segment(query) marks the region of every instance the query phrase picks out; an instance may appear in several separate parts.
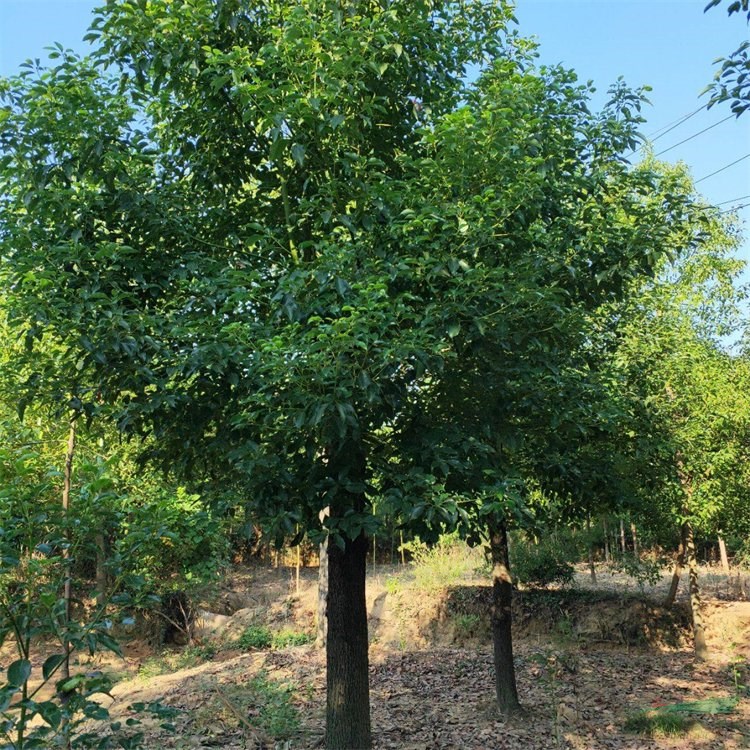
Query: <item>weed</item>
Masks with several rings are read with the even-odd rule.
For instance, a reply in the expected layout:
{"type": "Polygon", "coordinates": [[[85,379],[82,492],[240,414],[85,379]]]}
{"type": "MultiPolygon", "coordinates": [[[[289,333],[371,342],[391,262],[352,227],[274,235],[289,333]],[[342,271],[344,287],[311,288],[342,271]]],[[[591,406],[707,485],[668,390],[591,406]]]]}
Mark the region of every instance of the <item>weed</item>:
{"type": "Polygon", "coordinates": [[[251,625],[244,630],[236,642],[237,647],[244,650],[255,649],[269,649],[273,643],[273,636],[271,632],[267,627],[251,625]]]}
{"type": "Polygon", "coordinates": [[[293,705],[294,689],[289,685],[270,679],[266,672],[261,672],[245,684],[215,686],[213,699],[194,714],[195,727],[208,726],[213,727],[219,722],[230,725],[248,725],[261,731],[276,740],[285,740],[299,732],[300,724],[297,708],[293,705]]]}
{"type": "Polygon", "coordinates": [[[154,677],[192,667],[210,660],[216,655],[218,649],[214,643],[204,643],[186,647],[183,651],[163,652],[157,656],[148,658],[140,665],[137,677],[145,682],[154,677]]]}
{"type": "Polygon", "coordinates": [[[312,633],[298,631],[284,630],[277,633],[272,636],[272,647],[275,649],[282,649],[287,647],[304,645],[312,642],[316,639],[312,633]]]}
{"type": "Polygon", "coordinates": [[[696,720],[682,714],[655,710],[639,710],[628,716],[623,725],[624,731],[654,738],[673,737],[683,736],[696,730],[700,725],[696,720]]]}
{"type": "Polygon", "coordinates": [[[395,576],[391,576],[385,579],[384,587],[388,595],[396,596],[400,592],[401,588],[401,579],[395,576]]]}
{"type": "Polygon", "coordinates": [[[556,623],[556,628],[559,634],[563,639],[570,640],[574,638],[574,630],[573,623],[570,617],[564,614],[556,623]]]}
{"type": "Polygon", "coordinates": [[[475,571],[482,563],[483,555],[481,550],[469,547],[458,540],[457,535],[445,535],[440,538],[437,544],[429,547],[418,540],[409,543],[408,547],[412,554],[413,564],[414,586],[420,590],[431,591],[452,586],[473,578],[475,571]]]}
{"type": "Polygon", "coordinates": [[[453,620],[456,635],[460,640],[475,637],[478,635],[481,628],[483,618],[476,614],[466,613],[455,615],[453,620]]]}
{"type": "MultiPolygon", "coordinates": [[[[750,696],[750,666],[750,660],[746,659],[740,655],[735,655],[732,659],[729,666],[735,689],[735,695],[739,697],[745,695],[750,696]]],[[[736,644],[732,644],[732,649],[736,649],[736,644]]]]}

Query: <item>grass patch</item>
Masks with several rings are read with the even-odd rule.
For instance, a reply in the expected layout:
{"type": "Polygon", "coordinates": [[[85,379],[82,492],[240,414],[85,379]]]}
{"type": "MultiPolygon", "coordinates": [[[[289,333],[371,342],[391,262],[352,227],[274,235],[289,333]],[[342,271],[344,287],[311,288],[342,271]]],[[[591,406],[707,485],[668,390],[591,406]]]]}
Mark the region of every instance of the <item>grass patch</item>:
{"type": "Polygon", "coordinates": [[[211,689],[214,694],[211,701],[194,713],[194,728],[199,731],[203,728],[214,728],[218,725],[235,726],[246,731],[251,727],[258,730],[275,741],[287,740],[296,735],[300,729],[298,710],[294,704],[295,691],[292,686],[272,679],[265,672],[261,672],[245,684],[215,686],[211,689]]]}
{"type": "Polygon", "coordinates": [[[732,713],[737,705],[739,699],[735,696],[710,698],[689,702],[683,702],[661,706],[655,709],[638,711],[632,714],[625,720],[624,727],[625,731],[654,738],[667,737],[683,737],[689,735],[693,738],[697,739],[710,734],[694,717],[698,715],[705,715],[728,714],[732,713]]]}
{"type": "Polygon", "coordinates": [[[454,616],[453,621],[456,636],[460,639],[467,639],[477,637],[482,633],[484,624],[483,619],[478,614],[468,613],[462,613],[454,616]]]}
{"type": "Polygon", "coordinates": [[[314,636],[309,632],[286,630],[273,633],[268,627],[252,625],[245,629],[235,643],[236,647],[244,650],[257,649],[261,650],[272,649],[281,649],[293,646],[305,645],[314,641],[314,636]]]}
{"type": "Polygon", "coordinates": [[[315,636],[308,632],[284,630],[273,635],[272,640],[272,647],[275,649],[282,649],[287,647],[305,645],[311,643],[315,640],[315,636]]]}
{"type": "Polygon", "coordinates": [[[694,718],[678,713],[665,712],[657,710],[640,710],[628,716],[624,723],[623,728],[627,732],[653,738],[681,737],[695,732],[696,728],[702,728],[694,718]]]}
{"type": "Polygon", "coordinates": [[[454,535],[445,535],[435,545],[429,546],[417,540],[402,545],[411,552],[413,564],[410,571],[413,576],[413,587],[423,591],[434,591],[456,585],[475,578],[477,569],[484,564],[484,553],[476,548],[471,548],[454,535]]]}
{"type": "Polygon", "coordinates": [[[142,680],[148,680],[154,677],[193,667],[211,660],[217,654],[217,647],[211,643],[190,645],[181,651],[169,652],[164,652],[156,656],[146,659],[139,668],[137,677],[142,680]]]}
{"type": "Polygon", "coordinates": [[[267,627],[251,625],[244,630],[236,641],[236,646],[242,650],[259,649],[268,649],[272,646],[273,638],[272,633],[267,627]]]}

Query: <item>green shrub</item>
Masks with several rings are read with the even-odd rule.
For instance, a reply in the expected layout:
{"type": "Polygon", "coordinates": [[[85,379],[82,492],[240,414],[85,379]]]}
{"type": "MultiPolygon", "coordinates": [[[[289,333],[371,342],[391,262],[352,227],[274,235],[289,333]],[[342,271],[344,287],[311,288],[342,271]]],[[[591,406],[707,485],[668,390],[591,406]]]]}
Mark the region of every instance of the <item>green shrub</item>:
{"type": "Polygon", "coordinates": [[[575,574],[574,564],[577,557],[577,552],[572,542],[568,539],[547,538],[535,544],[524,539],[517,539],[511,548],[511,570],[516,581],[530,587],[543,587],[555,584],[563,586],[569,585],[573,582],[575,574]]]}
{"type": "Polygon", "coordinates": [[[255,649],[269,649],[273,644],[273,636],[271,632],[267,627],[251,625],[244,630],[236,642],[237,647],[244,650],[255,649]]]}
{"type": "Polygon", "coordinates": [[[612,561],[611,566],[613,569],[623,573],[635,580],[642,590],[646,584],[653,586],[661,580],[662,572],[663,568],[667,561],[663,559],[657,559],[639,558],[631,554],[626,554],[612,561]]]}
{"type": "Polygon", "coordinates": [[[402,546],[411,553],[413,565],[414,584],[416,588],[427,591],[439,589],[458,584],[474,577],[476,569],[481,565],[483,555],[480,549],[470,547],[455,534],[441,536],[436,544],[429,546],[417,539],[402,546]]]}
{"type": "Polygon", "coordinates": [[[270,629],[265,626],[251,625],[244,630],[236,642],[236,646],[244,650],[253,649],[281,649],[292,646],[304,645],[314,641],[314,636],[310,633],[299,631],[283,630],[277,633],[272,633],[270,629]]]}

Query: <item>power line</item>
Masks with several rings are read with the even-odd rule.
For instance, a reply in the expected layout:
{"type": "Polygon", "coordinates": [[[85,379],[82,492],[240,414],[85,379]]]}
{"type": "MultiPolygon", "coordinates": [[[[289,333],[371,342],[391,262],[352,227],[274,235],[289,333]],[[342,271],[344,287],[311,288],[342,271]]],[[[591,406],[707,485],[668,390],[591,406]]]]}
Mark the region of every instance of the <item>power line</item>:
{"type": "Polygon", "coordinates": [[[750,194],[742,196],[741,196],[728,200],[713,204],[714,205],[716,206],[725,205],[729,203],[735,203],[739,201],[743,200],[747,198],[750,198],[750,194]]]}
{"type": "Polygon", "coordinates": [[[681,125],[706,108],[707,104],[702,106],[687,114],[646,136],[643,144],[633,151],[633,155],[639,152],[647,145],[653,143],[681,125]]]}
{"type": "Polygon", "coordinates": [[[709,174],[695,181],[694,184],[697,184],[721,172],[750,157],[750,152],[732,162],[709,174]]]}
{"type": "Polygon", "coordinates": [[[647,137],[652,143],[678,127],[682,124],[690,119],[701,111],[706,108],[707,105],[703,105],[697,109],[660,129],[657,130],[652,134],[647,137]]]}
{"type": "Polygon", "coordinates": [[[730,207],[718,213],[723,214],[732,213],[744,208],[750,206],[750,202],[742,204],[730,207]]]}
{"type": "Polygon", "coordinates": [[[722,124],[728,120],[736,117],[734,112],[723,119],[686,138],[679,142],[655,154],[656,157],[666,153],[712,129],[722,124]]]}

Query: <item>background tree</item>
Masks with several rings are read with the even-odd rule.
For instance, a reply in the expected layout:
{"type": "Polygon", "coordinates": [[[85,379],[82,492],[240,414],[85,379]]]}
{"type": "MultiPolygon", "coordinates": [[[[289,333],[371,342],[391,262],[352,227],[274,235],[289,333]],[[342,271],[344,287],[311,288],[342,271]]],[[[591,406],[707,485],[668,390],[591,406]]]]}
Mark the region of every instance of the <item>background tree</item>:
{"type": "MultiPolygon", "coordinates": [[[[738,117],[750,107],[750,41],[745,41],[727,58],[716,60],[721,66],[715,75],[715,81],[705,89],[711,92],[711,97],[708,108],[719,102],[731,101],[731,109],[738,117]]],[[[750,3],[746,0],[731,0],[727,7],[727,11],[730,16],[734,14],[746,14],[747,22],[750,22],[750,3]]],[[[706,11],[721,4],[722,0],[711,0],[704,10],[706,11]]]]}

